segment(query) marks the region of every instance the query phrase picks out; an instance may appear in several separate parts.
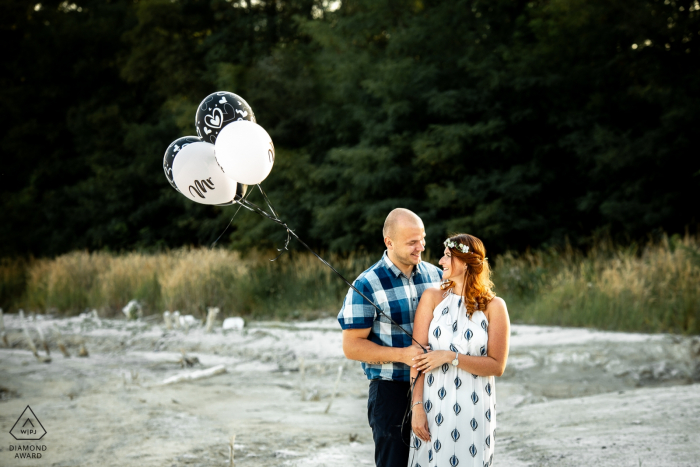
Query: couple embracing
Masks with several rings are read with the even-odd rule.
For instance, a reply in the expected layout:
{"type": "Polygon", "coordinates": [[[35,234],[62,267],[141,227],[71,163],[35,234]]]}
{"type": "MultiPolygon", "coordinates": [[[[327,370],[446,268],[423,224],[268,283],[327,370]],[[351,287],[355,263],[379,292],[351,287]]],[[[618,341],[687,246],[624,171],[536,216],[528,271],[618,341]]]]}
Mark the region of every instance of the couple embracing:
{"type": "Polygon", "coordinates": [[[394,323],[380,313],[354,290],[350,288],[338,317],[343,333],[343,349],[347,358],[360,361],[369,381],[368,418],[375,444],[375,462],[378,467],[478,466],[484,467],[493,465],[496,422],[496,398],[494,377],[503,374],[508,354],[510,324],[505,302],[493,293],[489,267],[482,241],[472,235],[459,234],[445,240],[443,255],[439,263],[443,271],[420,260],[425,244],[425,231],[421,219],[411,211],[399,208],[392,211],[385,220],[383,233],[386,250],[382,259],[358,277],[353,285],[375,303],[394,323]],[[413,335],[414,342],[397,325],[413,335]]]}

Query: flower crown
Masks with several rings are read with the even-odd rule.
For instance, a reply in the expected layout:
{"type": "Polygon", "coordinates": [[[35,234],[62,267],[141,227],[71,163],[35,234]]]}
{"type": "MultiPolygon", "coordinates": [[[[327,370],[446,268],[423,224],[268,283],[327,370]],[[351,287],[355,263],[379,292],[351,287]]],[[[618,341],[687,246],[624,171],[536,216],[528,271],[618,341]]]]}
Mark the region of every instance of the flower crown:
{"type": "Polygon", "coordinates": [[[444,246],[448,248],[455,249],[463,253],[469,253],[469,246],[458,242],[456,242],[448,238],[444,242],[444,246]]]}

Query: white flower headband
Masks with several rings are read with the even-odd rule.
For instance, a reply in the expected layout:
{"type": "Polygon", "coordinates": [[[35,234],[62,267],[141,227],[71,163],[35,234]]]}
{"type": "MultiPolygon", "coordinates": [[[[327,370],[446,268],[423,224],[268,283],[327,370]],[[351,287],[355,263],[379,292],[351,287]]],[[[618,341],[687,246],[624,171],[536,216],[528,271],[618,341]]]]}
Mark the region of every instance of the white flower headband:
{"type": "Polygon", "coordinates": [[[469,253],[469,246],[463,244],[458,242],[456,242],[450,239],[446,239],[444,242],[444,246],[448,248],[453,248],[458,250],[463,253],[469,253]]]}

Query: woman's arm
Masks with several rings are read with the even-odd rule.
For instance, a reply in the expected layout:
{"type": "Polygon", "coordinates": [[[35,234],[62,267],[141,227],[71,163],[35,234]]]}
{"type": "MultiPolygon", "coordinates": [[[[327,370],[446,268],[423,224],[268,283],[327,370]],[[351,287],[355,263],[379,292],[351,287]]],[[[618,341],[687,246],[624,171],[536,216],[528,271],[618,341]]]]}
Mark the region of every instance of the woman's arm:
{"type": "MultiPolygon", "coordinates": [[[[434,308],[437,304],[436,297],[441,295],[440,289],[428,289],[423,294],[419,303],[414,319],[413,338],[424,347],[428,348],[428,343],[429,339],[428,335],[430,324],[432,320],[434,308]]],[[[418,402],[422,402],[423,390],[423,385],[417,383],[413,393],[413,403],[418,402]]],[[[423,374],[418,375],[418,370],[412,366],[411,369],[411,383],[417,377],[421,383],[423,379],[423,374]]],[[[420,350],[416,345],[416,348],[420,350]]]]}
{"type": "MultiPolygon", "coordinates": [[[[505,370],[509,349],[510,323],[506,304],[501,298],[495,297],[489,304],[485,313],[489,322],[488,331],[488,351],[487,356],[468,356],[460,354],[458,368],[478,376],[501,376],[505,370]]],[[[445,363],[449,363],[455,358],[455,353],[448,351],[434,351],[414,357],[416,369],[436,368],[445,363]]]]}
{"type": "MultiPolygon", "coordinates": [[[[438,302],[436,300],[440,297],[442,293],[440,289],[428,289],[423,294],[419,303],[414,320],[413,335],[414,339],[427,349],[429,339],[428,334],[433,315],[433,311],[438,302]]],[[[427,417],[422,404],[423,400],[423,388],[424,376],[421,372],[420,376],[417,369],[411,366],[410,372],[412,385],[415,379],[415,385],[412,394],[412,428],[416,436],[426,442],[430,442],[430,435],[427,421],[427,417]]]]}

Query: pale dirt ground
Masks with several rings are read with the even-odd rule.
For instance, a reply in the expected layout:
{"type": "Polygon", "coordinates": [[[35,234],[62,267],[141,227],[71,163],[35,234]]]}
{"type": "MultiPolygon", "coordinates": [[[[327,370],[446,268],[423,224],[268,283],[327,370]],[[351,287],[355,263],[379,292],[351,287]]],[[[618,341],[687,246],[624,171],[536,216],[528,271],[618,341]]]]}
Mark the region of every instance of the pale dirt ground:
{"type": "MultiPolygon", "coordinates": [[[[249,323],[244,331],[205,333],[203,329],[165,331],[161,324],[84,317],[28,320],[29,328],[36,340],[35,326],[40,326],[49,338],[52,363],[38,363],[27,349],[17,315],[4,316],[11,347],[0,350],[0,466],[221,466],[228,465],[228,438],[235,433],[236,466],[373,466],[373,444],[366,416],[367,382],[358,364],[343,359],[340,332],[334,319],[300,323],[249,323]],[[41,460],[16,460],[8,446],[18,443],[8,433],[26,406],[30,405],[48,433],[39,443],[48,446],[41,460]],[[155,385],[171,375],[224,364],[228,372],[208,379],[165,386],[155,385]],[[59,327],[74,357],[63,358],[49,329],[59,327]],[[182,370],[177,363],[181,348],[200,359],[201,365],[182,370]],[[336,400],[325,414],[339,366],[344,368],[336,400]],[[91,354],[86,359],[75,356],[81,342],[91,354]],[[299,370],[303,359],[304,381],[299,370]]],[[[507,371],[496,383],[498,420],[495,466],[700,466],[700,338],[603,332],[580,329],[514,325],[507,371]]]]}

